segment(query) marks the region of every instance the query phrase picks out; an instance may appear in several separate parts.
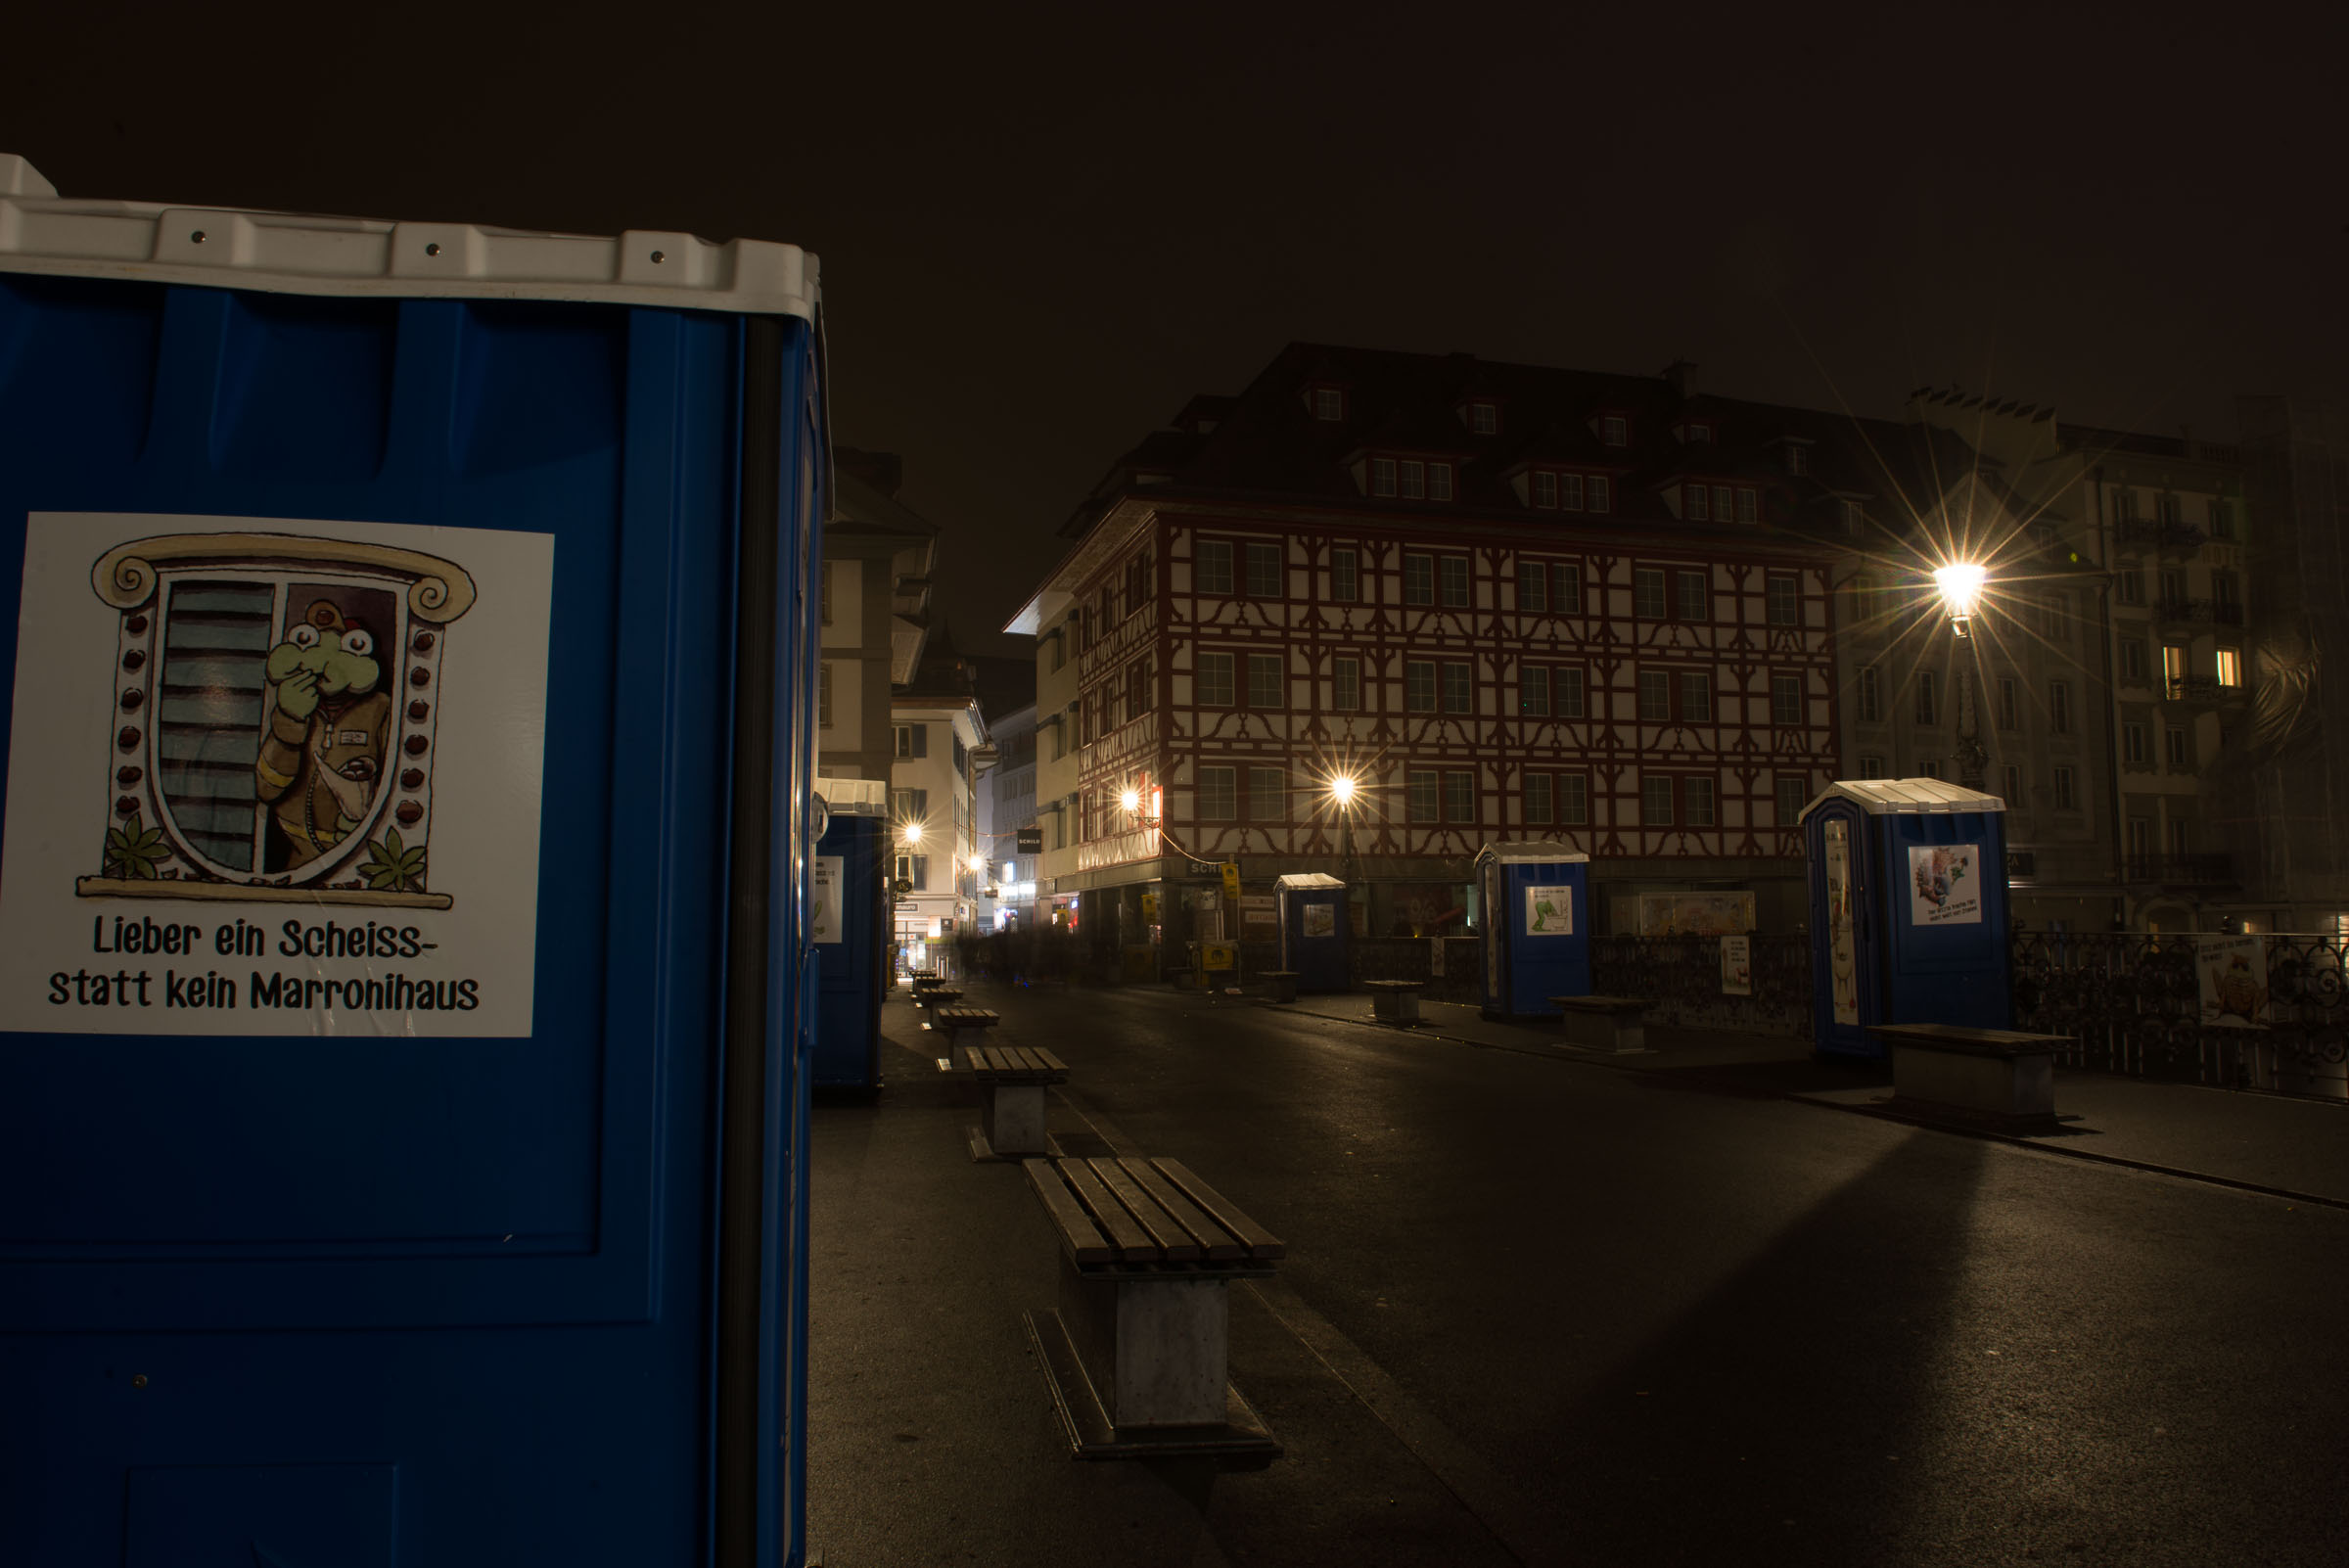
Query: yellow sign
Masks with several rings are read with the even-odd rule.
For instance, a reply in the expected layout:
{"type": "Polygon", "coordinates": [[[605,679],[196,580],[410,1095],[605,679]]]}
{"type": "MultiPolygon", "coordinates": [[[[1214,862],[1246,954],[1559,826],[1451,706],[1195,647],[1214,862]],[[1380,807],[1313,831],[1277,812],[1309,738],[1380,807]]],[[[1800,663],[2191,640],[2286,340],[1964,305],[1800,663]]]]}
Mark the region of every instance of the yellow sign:
{"type": "Polygon", "coordinates": [[[1227,861],[1221,864],[1221,873],[1226,897],[1236,900],[1241,897],[1239,868],[1236,861],[1227,861]]]}
{"type": "Polygon", "coordinates": [[[1211,970],[1226,970],[1234,968],[1236,963],[1236,949],[1231,944],[1210,943],[1201,945],[1200,948],[1202,969],[1211,970]]]}
{"type": "Polygon", "coordinates": [[[1157,894],[1144,892],[1140,899],[1143,924],[1159,924],[1158,901],[1157,894]]]}

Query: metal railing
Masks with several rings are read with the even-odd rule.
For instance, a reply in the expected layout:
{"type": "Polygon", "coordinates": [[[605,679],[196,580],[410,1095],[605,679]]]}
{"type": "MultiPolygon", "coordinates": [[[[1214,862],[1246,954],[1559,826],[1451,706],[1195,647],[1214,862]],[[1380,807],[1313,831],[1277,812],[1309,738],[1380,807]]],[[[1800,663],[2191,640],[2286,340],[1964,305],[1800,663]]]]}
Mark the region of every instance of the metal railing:
{"type": "Polygon", "coordinates": [[[2239,602],[2232,600],[2162,598],[2153,605],[2153,618],[2162,623],[2189,623],[2238,626],[2243,623],[2243,609],[2239,602]]]}
{"type": "Polygon", "coordinates": [[[1734,1030],[1800,1038],[1811,1034],[1813,985],[1810,944],[1806,936],[1749,936],[1750,995],[1725,995],[1721,938],[1688,935],[1669,937],[1609,936],[1592,939],[1592,988],[1595,994],[1636,996],[1649,1002],[1647,1021],[1663,1026],[1734,1030]]]}
{"type": "Polygon", "coordinates": [[[2131,882],[2150,882],[2177,885],[2233,885],[2235,880],[2232,854],[2224,853],[2185,854],[2133,854],[2125,857],[2126,877],[2131,882]]]}

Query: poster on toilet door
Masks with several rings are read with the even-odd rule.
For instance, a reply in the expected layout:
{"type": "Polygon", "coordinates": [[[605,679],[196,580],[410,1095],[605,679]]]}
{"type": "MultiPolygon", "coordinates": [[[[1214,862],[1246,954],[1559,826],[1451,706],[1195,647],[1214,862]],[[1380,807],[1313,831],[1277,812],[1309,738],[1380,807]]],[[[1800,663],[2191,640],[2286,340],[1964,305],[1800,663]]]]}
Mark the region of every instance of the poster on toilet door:
{"type": "Polygon", "coordinates": [[[532,1030],[554,539],[552,534],[377,523],[38,512],[27,519],[0,852],[0,1031],[78,1034],[527,1036],[532,1030]]]}

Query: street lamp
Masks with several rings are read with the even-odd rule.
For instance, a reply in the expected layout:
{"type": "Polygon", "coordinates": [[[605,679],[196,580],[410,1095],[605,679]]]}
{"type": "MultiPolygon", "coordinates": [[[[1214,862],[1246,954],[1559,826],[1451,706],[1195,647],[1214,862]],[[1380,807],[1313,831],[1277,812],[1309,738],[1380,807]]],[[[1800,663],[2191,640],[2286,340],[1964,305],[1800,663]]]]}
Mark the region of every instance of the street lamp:
{"type": "Polygon", "coordinates": [[[1331,775],[1325,788],[1338,817],[1340,878],[1350,884],[1356,880],[1351,840],[1351,808],[1359,788],[1359,780],[1351,773],[1342,772],[1331,775]]]}
{"type": "Polygon", "coordinates": [[[1987,754],[1980,738],[1973,667],[1978,661],[1971,643],[1969,623],[1980,602],[1989,575],[1981,564],[1970,562],[1950,562],[1934,571],[1934,579],[1957,640],[1968,644],[1958,669],[1958,726],[1957,759],[1961,785],[1976,791],[1984,789],[1987,754]]]}

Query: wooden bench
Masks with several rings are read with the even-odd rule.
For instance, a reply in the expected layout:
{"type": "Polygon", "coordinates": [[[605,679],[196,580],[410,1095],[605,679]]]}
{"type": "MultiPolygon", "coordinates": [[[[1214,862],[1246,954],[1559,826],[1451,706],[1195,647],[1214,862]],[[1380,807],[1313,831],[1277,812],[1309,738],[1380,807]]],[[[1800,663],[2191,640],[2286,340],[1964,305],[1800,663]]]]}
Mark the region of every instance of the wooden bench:
{"type": "Polygon", "coordinates": [[[1623,1053],[1645,1051],[1643,1015],[1646,1002],[1639,998],[1587,995],[1551,996],[1549,1002],[1560,1009],[1564,1035],[1569,1043],[1587,1049],[1623,1053]]]}
{"type": "Polygon", "coordinates": [[[1868,1033],[1888,1045],[1894,1077],[1893,1106],[1913,1108],[1933,1116],[1956,1112],[1958,1118],[2009,1131],[2045,1131],[2057,1127],[2052,1091],[2052,1054],[2073,1044],[2069,1037],[1939,1024],[1894,1024],[1869,1027],[1868,1033]]]}
{"type": "Polygon", "coordinates": [[[984,1153],[975,1142],[972,1152],[979,1157],[1022,1157],[1046,1153],[1044,1087],[1068,1081],[1069,1069],[1057,1056],[1039,1048],[1012,1046],[971,1046],[961,1061],[940,1060],[940,1069],[976,1083],[982,1091],[982,1136],[986,1145],[984,1153]]]}
{"type": "Polygon", "coordinates": [[[1228,1282],[1268,1276],[1285,1254],[1285,1245],[1174,1160],[1058,1158],[1024,1161],[1029,1180],[1050,1219],[1061,1249],[1059,1310],[1027,1314],[1027,1323],[1076,1456],[1088,1458],[1189,1453],[1213,1454],[1240,1464],[1263,1464],[1280,1453],[1267,1428],[1228,1381],[1228,1282]]]}
{"type": "Polygon", "coordinates": [[[1277,1003],[1291,1003],[1297,1000],[1299,972],[1277,970],[1262,972],[1261,978],[1267,984],[1269,999],[1277,1003]]]}
{"type": "Polygon", "coordinates": [[[957,1035],[966,1030],[985,1031],[997,1026],[1000,1016],[991,1010],[954,1005],[933,1006],[930,1012],[929,1027],[944,1036],[949,1057],[954,1052],[957,1035]]]}
{"type": "Polygon", "coordinates": [[[1420,1022],[1419,1001],[1426,983],[1413,981],[1386,980],[1365,982],[1364,987],[1372,995],[1374,1020],[1402,1027],[1414,1027],[1420,1022]]]}
{"type": "Polygon", "coordinates": [[[911,998],[913,1004],[934,1020],[937,1009],[954,1004],[960,1001],[965,993],[962,990],[935,983],[927,988],[915,991],[911,998]]]}

